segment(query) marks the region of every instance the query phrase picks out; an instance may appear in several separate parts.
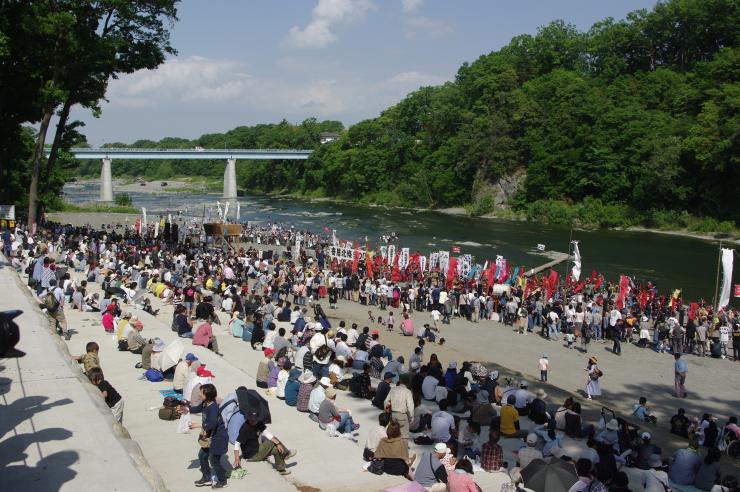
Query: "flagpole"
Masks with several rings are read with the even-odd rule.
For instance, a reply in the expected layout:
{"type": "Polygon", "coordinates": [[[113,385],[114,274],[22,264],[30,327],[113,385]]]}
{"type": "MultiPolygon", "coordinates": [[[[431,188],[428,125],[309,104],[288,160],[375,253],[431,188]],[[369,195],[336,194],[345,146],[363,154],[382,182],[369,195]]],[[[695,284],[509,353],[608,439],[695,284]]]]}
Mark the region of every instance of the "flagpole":
{"type": "Polygon", "coordinates": [[[568,255],[566,263],[565,278],[567,278],[568,273],[570,269],[570,262],[571,254],[572,242],[573,228],[571,223],[570,231],[570,235],[568,245],[568,255]]]}
{"type": "Polygon", "coordinates": [[[718,256],[716,276],[716,280],[714,296],[713,304],[715,312],[715,314],[718,310],[718,296],[719,280],[720,270],[722,251],[722,239],[720,239],[719,244],[718,256]]]}

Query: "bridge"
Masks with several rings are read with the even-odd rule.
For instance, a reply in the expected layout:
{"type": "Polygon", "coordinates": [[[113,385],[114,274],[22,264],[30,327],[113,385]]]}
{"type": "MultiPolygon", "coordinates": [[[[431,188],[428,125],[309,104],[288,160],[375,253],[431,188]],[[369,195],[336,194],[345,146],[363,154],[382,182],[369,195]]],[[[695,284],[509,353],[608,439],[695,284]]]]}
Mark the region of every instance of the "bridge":
{"type": "MultiPolygon", "coordinates": [[[[274,149],[152,149],[117,148],[101,148],[97,149],[83,148],[73,148],[69,151],[77,159],[98,159],[102,160],[100,195],[100,202],[113,202],[113,189],[111,167],[113,159],[129,159],[151,160],[160,159],[183,160],[227,160],[224,175],[223,197],[227,199],[237,198],[236,171],[236,160],[306,160],[310,155],[312,150],[274,149]]],[[[47,148],[47,157],[50,152],[47,148]]]]}

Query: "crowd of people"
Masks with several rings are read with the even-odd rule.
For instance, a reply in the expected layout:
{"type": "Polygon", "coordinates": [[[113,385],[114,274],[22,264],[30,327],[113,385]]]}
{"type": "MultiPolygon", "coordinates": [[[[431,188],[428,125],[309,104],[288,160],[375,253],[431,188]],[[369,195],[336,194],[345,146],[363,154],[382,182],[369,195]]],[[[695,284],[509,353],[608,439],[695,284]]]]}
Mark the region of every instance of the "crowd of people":
{"type": "MultiPolygon", "coordinates": [[[[671,422],[671,431],[687,438],[688,446],[667,457],[638,426],[604,413],[598,422],[583,422],[580,404],[570,397],[561,405],[550,405],[544,387],[532,392],[527,381],[499,381],[499,374],[474,361],[442,363],[433,349],[454,317],[476,321],[497,318],[524,335],[538,331],[547,339],[565,338],[566,346],[588,351],[589,343],[612,340],[614,356],[621,356],[621,342],[633,340],[639,346],[674,354],[677,397],[685,397],[686,366],[681,354],[719,353],[723,357],[731,347],[736,362],[740,345],[740,319],[737,312],[663,301],[654,292],[645,303],[634,293],[617,302],[617,287],[608,283],[583,289],[561,282],[552,292],[515,284],[497,294],[486,282],[446,277],[440,270],[425,272],[411,267],[399,274],[391,264],[374,273],[368,263],[330,258],[326,251],[328,236],[281,228],[249,228],[245,233],[253,243],[287,245],[285,255],[264,256],[256,249],[223,251],[189,240],[166,241],[125,228],[93,229],[49,224],[34,235],[18,230],[3,236],[4,249],[18,271],[27,272],[30,286],[65,338],[73,335],[64,315],[66,309],[101,313],[101,327],[115,336],[121,349],[137,355],[137,368],[160,370],[187,403],[179,406],[178,415],[203,414],[201,439],[199,457],[202,475],[196,486],[225,487],[227,475],[220,461],[232,445],[235,469],[242,459],[263,461],[272,455],[279,473],[288,473],[284,461],[296,455],[269,431],[263,415],[238,390],[220,399],[209,371],[189,352],[171,369],[157,365],[166,342],[142,337],[143,323],[126,308],[132,304],[156,316],[151,297],[175,307],[170,325],[178,337],[219,353],[219,341],[212,330],[222,312],[229,318],[228,333],[262,352],[254,386],[303,413],[326,433],[357,439],[358,428],[349,410],[336,404],[337,391],[365,399],[378,410],[377,426],[369,430],[363,451],[367,472],[403,476],[430,490],[476,490],[474,471],[509,471],[512,491],[526,485],[527,467],[536,460],[563,461],[573,467],[573,491],[598,489],[625,490],[630,481],[625,469],[639,469],[643,487],[651,492],[668,490],[670,483],[726,492],[737,489],[735,477],[719,475],[719,447],[740,437],[734,416],[722,428],[710,414],[694,421],[679,410],[671,422]],[[325,298],[333,308],[341,301],[360,303],[389,313],[378,318],[369,311],[367,326],[341,321],[335,329],[321,304],[325,298]],[[395,355],[382,339],[396,333],[419,340],[409,356],[395,355]],[[503,440],[521,440],[515,463],[503,462],[503,440]],[[415,328],[409,315],[415,311],[429,312],[429,322],[415,328]],[[241,415],[232,429],[232,419],[220,418],[226,401],[236,402],[229,416],[241,415]],[[585,445],[577,454],[566,452],[566,439],[581,440],[585,445]],[[314,250],[290,250],[298,235],[314,250]],[[418,457],[409,452],[409,439],[424,450],[418,457]],[[87,292],[89,283],[99,284],[102,295],[87,292]]],[[[90,343],[79,360],[120,423],[123,417],[123,398],[102,375],[96,343],[90,343]]],[[[590,399],[600,395],[598,358],[587,360],[584,393],[590,399]]],[[[641,422],[651,422],[646,396],[635,404],[634,418],[641,422]]],[[[539,361],[540,380],[546,383],[549,364],[546,352],[539,361]]]]}

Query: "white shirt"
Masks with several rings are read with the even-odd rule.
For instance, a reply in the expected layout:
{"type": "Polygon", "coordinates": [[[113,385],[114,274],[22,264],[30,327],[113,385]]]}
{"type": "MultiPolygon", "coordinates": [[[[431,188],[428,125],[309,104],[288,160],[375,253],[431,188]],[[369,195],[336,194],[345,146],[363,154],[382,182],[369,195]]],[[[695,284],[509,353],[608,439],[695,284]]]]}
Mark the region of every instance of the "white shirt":
{"type": "Polygon", "coordinates": [[[622,315],[621,314],[618,310],[615,309],[610,312],[610,319],[609,323],[613,328],[616,324],[618,320],[622,319],[622,315]]]}

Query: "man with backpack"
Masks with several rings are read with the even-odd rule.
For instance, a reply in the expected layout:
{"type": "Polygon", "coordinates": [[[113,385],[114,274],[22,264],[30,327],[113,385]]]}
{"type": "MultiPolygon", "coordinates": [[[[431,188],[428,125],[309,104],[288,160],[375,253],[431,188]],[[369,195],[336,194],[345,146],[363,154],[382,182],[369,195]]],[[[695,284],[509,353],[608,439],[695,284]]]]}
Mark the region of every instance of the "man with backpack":
{"type": "Polygon", "coordinates": [[[57,285],[57,280],[55,278],[47,280],[49,287],[42,292],[43,308],[47,309],[47,313],[55,322],[55,327],[60,334],[64,334],[65,340],[71,340],[71,334],[69,333],[63,307],[64,305],[64,291],[61,287],[57,285]]]}

